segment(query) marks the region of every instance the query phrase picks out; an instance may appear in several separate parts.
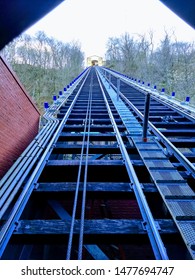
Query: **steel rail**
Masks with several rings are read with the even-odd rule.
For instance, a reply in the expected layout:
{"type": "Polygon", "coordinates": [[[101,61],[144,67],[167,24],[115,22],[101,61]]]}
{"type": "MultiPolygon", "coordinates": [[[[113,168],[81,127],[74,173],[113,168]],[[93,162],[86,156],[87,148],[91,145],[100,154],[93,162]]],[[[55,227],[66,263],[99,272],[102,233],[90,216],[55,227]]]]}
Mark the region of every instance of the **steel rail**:
{"type": "MultiPolygon", "coordinates": [[[[148,120],[148,125],[151,130],[157,137],[166,147],[172,155],[174,155],[177,159],[186,169],[189,173],[190,174],[195,178],[195,167],[178,149],[178,148],[173,145],[154,125],[149,121],[148,120]]],[[[133,110],[141,119],[143,122],[144,120],[144,115],[132,104],[133,103],[126,98],[123,93],[120,92],[119,94],[120,96],[133,110]]],[[[112,82],[112,86],[115,90],[116,92],[117,88],[112,82]]]]}
{"type": "Polygon", "coordinates": [[[168,256],[165,248],[156,225],[153,217],[145,197],[141,186],[134,169],[124,144],[111,110],[104,90],[102,85],[100,79],[103,80],[102,79],[98,70],[97,71],[98,75],[97,75],[100,86],[106,105],[109,115],[111,121],[114,129],[119,147],[130,179],[130,184],[134,192],[141,212],[146,228],[153,250],[156,259],[163,260],[167,260],[168,256]]]}
{"type": "Polygon", "coordinates": [[[89,71],[87,71],[84,76],[84,80],[66,113],[64,117],[58,126],[46,148],[37,164],[21,192],[16,202],[13,207],[9,216],[5,223],[3,225],[0,232],[0,257],[1,257],[11,237],[13,232],[17,226],[18,221],[22,213],[24,208],[26,205],[40,175],[52,151],[53,146],[62,130],[70,114],[75,103],[89,73],[89,71]]]}

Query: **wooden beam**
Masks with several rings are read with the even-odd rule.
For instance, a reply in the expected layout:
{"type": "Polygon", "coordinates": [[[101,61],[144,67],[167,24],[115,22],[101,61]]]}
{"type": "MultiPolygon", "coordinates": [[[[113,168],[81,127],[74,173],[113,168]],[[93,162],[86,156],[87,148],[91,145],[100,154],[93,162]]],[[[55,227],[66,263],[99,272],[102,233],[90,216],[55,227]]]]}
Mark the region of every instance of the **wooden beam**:
{"type": "MultiPolygon", "coordinates": [[[[121,160],[111,160],[113,161],[107,160],[90,160],[89,158],[88,163],[88,165],[95,166],[119,166],[123,165],[123,161],[121,160]]],[[[48,166],[78,166],[80,164],[80,160],[48,160],[47,165],[48,166]]],[[[85,160],[83,160],[82,165],[85,165],[85,160]]]]}
{"type": "MultiPolygon", "coordinates": [[[[110,235],[124,235],[139,234],[146,235],[147,233],[142,224],[142,220],[131,220],[125,219],[111,220],[108,219],[104,220],[85,220],[84,234],[91,235],[99,235],[103,234],[110,235]]],[[[20,220],[17,229],[14,233],[16,235],[64,235],[69,234],[71,221],[55,220],[20,220]]],[[[164,220],[156,220],[160,227],[160,234],[173,234],[178,232],[178,231],[173,221],[168,219],[164,220]]],[[[75,223],[74,234],[79,234],[80,226],[80,221],[76,219],[75,223]]]]}
{"type": "MultiPolygon", "coordinates": [[[[120,183],[122,182],[117,183],[87,182],[87,199],[120,199],[124,200],[128,199],[130,200],[135,198],[134,192],[128,183],[120,183]]],[[[69,200],[74,198],[76,187],[76,182],[55,182],[51,183],[50,182],[46,183],[39,183],[36,187],[33,192],[32,199],[40,199],[47,200],[54,199],[59,200],[57,199],[69,200]]],[[[154,200],[158,194],[157,189],[153,183],[146,183],[142,184],[143,190],[146,196],[152,196],[154,200]]],[[[83,183],[80,183],[79,188],[79,193],[83,192],[83,183]]]]}
{"type": "MultiPolygon", "coordinates": [[[[101,160],[90,160],[89,158],[88,163],[88,165],[91,166],[124,166],[124,164],[123,160],[101,160]]],[[[48,160],[47,165],[48,166],[77,166],[80,164],[80,160],[48,160]]],[[[141,160],[132,160],[132,164],[138,166],[144,166],[143,161],[141,160]]],[[[85,165],[85,160],[83,160],[82,165],[85,165]]]]}
{"type": "MultiPolygon", "coordinates": [[[[92,183],[94,182],[88,182],[87,185],[87,191],[90,192],[108,192],[110,193],[115,192],[120,193],[118,192],[127,193],[132,193],[133,191],[129,183],[124,183],[120,182],[116,183],[102,182],[92,183]]],[[[76,182],[57,182],[53,183],[48,182],[48,183],[38,183],[34,192],[39,193],[43,193],[50,192],[54,193],[54,192],[58,193],[58,192],[62,193],[63,192],[75,192],[76,186],[76,182]]],[[[147,183],[149,184],[142,184],[143,190],[145,192],[157,192],[157,190],[156,186],[152,183],[147,183]]],[[[83,191],[83,183],[80,183],[80,187],[79,191],[83,191]]]]}
{"type": "MultiPolygon", "coordinates": [[[[116,141],[116,137],[114,133],[94,133],[90,134],[90,141],[116,141]]],[[[62,132],[59,137],[58,141],[82,141],[83,137],[84,136],[80,133],[76,133],[62,132]]],[[[121,133],[122,138],[123,137],[126,137],[126,135],[125,133],[121,133]]]]}
{"type": "MultiPolygon", "coordinates": [[[[104,144],[100,145],[96,145],[90,144],[89,147],[89,153],[92,154],[121,154],[120,151],[119,147],[118,147],[114,145],[106,145],[104,144]]],[[[59,153],[71,154],[78,153],[80,154],[82,147],[82,145],[80,144],[71,144],[57,143],[54,148],[53,151],[54,154],[59,153]]],[[[128,152],[135,153],[136,153],[136,149],[132,147],[129,145],[126,146],[128,152]]]]}
{"type": "Polygon", "coordinates": [[[195,138],[189,137],[191,138],[188,138],[184,137],[183,139],[179,138],[171,138],[169,139],[173,145],[175,145],[177,147],[183,147],[194,148],[195,138]]]}
{"type": "MultiPolygon", "coordinates": [[[[111,125],[94,125],[90,127],[90,131],[93,132],[109,132],[113,131],[113,126],[111,125]]],[[[63,132],[82,132],[84,128],[83,129],[83,125],[65,125],[63,129],[63,132]]],[[[118,129],[123,131],[127,130],[126,129],[124,125],[118,125],[118,129]]]]}

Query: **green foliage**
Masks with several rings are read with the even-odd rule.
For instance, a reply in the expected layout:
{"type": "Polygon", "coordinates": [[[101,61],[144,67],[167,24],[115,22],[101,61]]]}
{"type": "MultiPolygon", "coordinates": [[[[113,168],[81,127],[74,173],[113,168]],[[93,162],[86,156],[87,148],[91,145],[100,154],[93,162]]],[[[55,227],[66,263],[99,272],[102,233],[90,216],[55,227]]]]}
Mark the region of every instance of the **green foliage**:
{"type": "Polygon", "coordinates": [[[46,101],[50,103],[52,102],[53,95],[58,95],[59,91],[64,89],[83,69],[84,55],[81,50],[78,42],[64,43],[53,38],[48,37],[44,32],[40,31],[34,37],[26,34],[21,35],[3,49],[2,54],[10,64],[29,94],[31,95],[40,110],[43,111],[43,102],[46,101]]]}

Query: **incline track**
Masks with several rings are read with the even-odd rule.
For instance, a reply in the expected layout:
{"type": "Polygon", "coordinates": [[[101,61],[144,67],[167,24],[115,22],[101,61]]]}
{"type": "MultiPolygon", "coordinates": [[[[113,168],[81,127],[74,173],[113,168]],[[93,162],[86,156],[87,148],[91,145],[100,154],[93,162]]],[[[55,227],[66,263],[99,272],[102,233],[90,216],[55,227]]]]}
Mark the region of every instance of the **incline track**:
{"type": "Polygon", "coordinates": [[[194,121],[192,117],[180,113],[154,99],[151,100],[150,117],[151,125],[148,134],[148,142],[142,142],[142,128],[144,109],[145,95],[130,85],[120,75],[120,97],[116,97],[117,79],[116,72],[109,77],[111,87],[108,82],[108,70],[92,67],[83,74],[75,88],[60,108],[57,116],[58,122],[48,144],[44,147],[41,159],[27,176],[13,200],[9,202],[1,220],[0,249],[2,259],[193,259],[195,246],[194,233],[195,206],[193,162],[193,138],[194,121]],[[172,151],[170,146],[169,141],[174,146],[172,151]],[[182,144],[178,139],[186,140],[182,144]],[[106,74],[106,80],[101,73],[106,74]],[[164,135],[158,134],[158,130],[164,135]],[[192,166],[188,164],[189,160],[192,166]]]}
{"type": "MultiPolygon", "coordinates": [[[[151,94],[150,111],[150,123],[149,128],[158,138],[158,140],[167,145],[167,152],[171,155],[174,151],[171,147],[177,147],[177,152],[183,154],[186,159],[186,163],[185,168],[191,170],[192,176],[194,176],[195,169],[194,165],[195,161],[195,119],[194,114],[190,114],[185,106],[180,108],[173,103],[171,103],[171,100],[162,99],[163,95],[161,94],[151,94]],[[191,169],[187,164],[191,162],[193,167],[191,169]],[[168,142],[172,143],[173,146],[168,146],[168,142]],[[165,136],[167,140],[163,141],[164,137],[165,136]]],[[[142,86],[137,86],[128,79],[114,73],[110,76],[111,83],[116,89],[117,85],[117,78],[120,77],[120,88],[121,98],[123,98],[124,102],[127,102],[129,107],[133,110],[135,114],[143,120],[142,115],[144,114],[145,100],[145,96],[147,92],[151,92],[145,87],[144,89],[142,86]]],[[[113,72],[109,72],[107,75],[113,72]]]]}

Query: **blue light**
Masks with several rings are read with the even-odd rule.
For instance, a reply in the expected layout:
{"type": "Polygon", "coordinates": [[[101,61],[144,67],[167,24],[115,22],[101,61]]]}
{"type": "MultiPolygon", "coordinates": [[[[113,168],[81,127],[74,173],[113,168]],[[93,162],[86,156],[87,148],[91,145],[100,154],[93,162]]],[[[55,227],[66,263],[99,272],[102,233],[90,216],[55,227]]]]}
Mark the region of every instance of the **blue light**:
{"type": "Polygon", "coordinates": [[[188,97],[187,95],[185,102],[188,102],[189,104],[190,99],[189,95],[188,97]]]}
{"type": "Polygon", "coordinates": [[[49,108],[49,106],[48,102],[44,102],[44,108],[47,109],[49,108]]]}
{"type": "Polygon", "coordinates": [[[175,97],[175,92],[172,92],[172,97],[175,97]]]}
{"type": "Polygon", "coordinates": [[[161,92],[165,92],[165,88],[162,88],[161,92]]]}
{"type": "Polygon", "coordinates": [[[158,86],[154,85],[154,89],[157,89],[157,87],[158,86]]]}
{"type": "Polygon", "coordinates": [[[54,102],[55,101],[57,100],[57,96],[55,94],[53,97],[54,102]]]}
{"type": "Polygon", "coordinates": [[[59,91],[59,95],[61,96],[62,95],[62,91],[59,91]]]}

